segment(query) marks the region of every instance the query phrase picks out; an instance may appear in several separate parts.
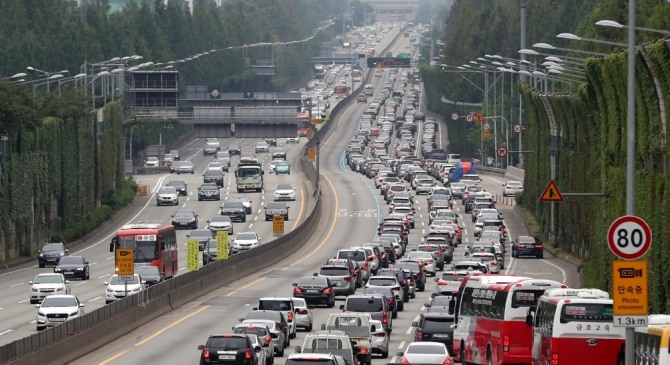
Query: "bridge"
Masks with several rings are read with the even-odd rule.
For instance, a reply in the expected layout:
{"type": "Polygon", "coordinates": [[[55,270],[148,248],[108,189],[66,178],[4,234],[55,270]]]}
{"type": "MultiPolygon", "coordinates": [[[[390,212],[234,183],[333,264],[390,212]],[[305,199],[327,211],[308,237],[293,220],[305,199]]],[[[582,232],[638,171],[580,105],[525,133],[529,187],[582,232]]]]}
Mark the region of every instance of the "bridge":
{"type": "Polygon", "coordinates": [[[375,10],[377,21],[411,20],[412,20],[417,16],[419,5],[417,0],[366,0],[365,3],[371,6],[375,10]]]}

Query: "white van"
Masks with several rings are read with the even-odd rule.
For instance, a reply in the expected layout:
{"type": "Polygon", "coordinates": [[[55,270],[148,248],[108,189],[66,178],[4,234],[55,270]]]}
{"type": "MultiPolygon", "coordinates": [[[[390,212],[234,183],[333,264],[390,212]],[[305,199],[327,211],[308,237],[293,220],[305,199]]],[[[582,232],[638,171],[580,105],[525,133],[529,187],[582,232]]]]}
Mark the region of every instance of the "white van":
{"type": "Polygon", "coordinates": [[[462,162],[461,159],[461,155],[459,154],[447,154],[447,164],[454,164],[454,165],[459,163],[462,162]]]}
{"type": "Polygon", "coordinates": [[[364,91],[365,95],[369,96],[373,96],[374,92],[374,89],[372,85],[368,84],[364,86],[364,91]]]}

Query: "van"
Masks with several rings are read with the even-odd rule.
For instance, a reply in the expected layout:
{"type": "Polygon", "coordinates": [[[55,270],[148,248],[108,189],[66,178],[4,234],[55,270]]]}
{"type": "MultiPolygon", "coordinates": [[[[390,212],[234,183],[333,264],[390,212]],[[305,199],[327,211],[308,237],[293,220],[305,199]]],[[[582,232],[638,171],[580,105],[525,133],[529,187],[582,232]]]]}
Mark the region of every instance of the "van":
{"type": "Polygon", "coordinates": [[[372,96],[374,93],[374,89],[372,85],[370,84],[368,84],[364,86],[364,92],[366,96],[372,96]]]}
{"type": "Polygon", "coordinates": [[[366,103],[367,101],[367,95],[363,93],[359,93],[357,96],[357,103],[360,102],[366,103]]]}
{"type": "Polygon", "coordinates": [[[384,296],[376,294],[367,294],[365,295],[352,295],[348,296],[344,304],[340,306],[340,309],[347,313],[369,313],[373,319],[381,321],[386,331],[390,333],[392,326],[392,317],[391,312],[388,306],[388,302],[384,296]]]}
{"type": "Polygon", "coordinates": [[[295,353],[299,353],[312,354],[316,353],[331,354],[341,356],[345,359],[347,365],[355,365],[357,361],[354,354],[354,350],[352,346],[350,337],[345,332],[336,330],[325,330],[323,331],[318,331],[314,334],[308,334],[303,341],[302,347],[296,345],[295,353]]]}
{"type": "Polygon", "coordinates": [[[296,326],[293,320],[293,316],[295,315],[295,310],[292,299],[289,297],[265,297],[259,299],[259,303],[257,308],[253,310],[277,311],[281,312],[287,320],[289,327],[289,338],[295,338],[297,330],[296,326]]]}

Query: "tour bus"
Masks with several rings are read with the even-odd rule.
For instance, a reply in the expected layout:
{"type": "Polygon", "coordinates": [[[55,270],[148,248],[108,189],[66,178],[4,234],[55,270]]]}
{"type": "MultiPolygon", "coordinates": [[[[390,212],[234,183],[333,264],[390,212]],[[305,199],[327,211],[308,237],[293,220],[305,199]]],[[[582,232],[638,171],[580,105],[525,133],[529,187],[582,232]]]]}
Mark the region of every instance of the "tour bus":
{"type": "Polygon", "coordinates": [[[261,192],[263,188],[263,175],[264,173],[261,162],[257,159],[252,157],[244,157],[239,160],[237,169],[235,170],[235,174],[237,190],[240,193],[251,190],[257,192],[261,192]]]}
{"type": "Polygon", "coordinates": [[[307,136],[307,135],[309,129],[308,125],[309,121],[309,114],[307,113],[301,113],[297,115],[298,124],[297,122],[297,133],[300,138],[300,136],[304,137],[307,136]]]}
{"type": "Polygon", "coordinates": [[[349,89],[345,84],[341,83],[337,83],[334,88],[334,93],[337,98],[343,98],[349,95],[349,89]]]}
{"type": "Polygon", "coordinates": [[[526,326],[528,313],[536,307],[539,297],[547,290],[555,288],[566,288],[567,286],[558,281],[501,275],[468,276],[464,281],[457,305],[458,320],[453,335],[453,347],[454,357],[462,363],[479,364],[531,364],[532,329],[526,326]]]}
{"type": "Polygon", "coordinates": [[[131,224],[122,226],[116,233],[110,244],[110,252],[114,252],[115,262],[115,268],[117,267],[116,256],[116,250],[129,248],[133,249],[134,263],[137,266],[156,266],[166,279],[176,276],[178,269],[178,250],[175,227],[173,225],[163,226],[159,224],[149,223],[142,223],[140,224],[131,224]]]}
{"type": "Polygon", "coordinates": [[[615,327],[613,320],[613,303],[608,293],[598,289],[563,289],[547,290],[539,299],[536,311],[528,316],[527,325],[533,329],[532,351],[532,363],[545,365],[576,364],[602,365],[609,364],[618,364],[623,361],[625,332],[625,327],[615,327]]]}
{"type": "Polygon", "coordinates": [[[317,79],[323,78],[325,75],[325,70],[323,65],[321,64],[315,64],[314,67],[314,77],[317,79]]]}
{"type": "Polygon", "coordinates": [[[670,365],[670,315],[660,314],[653,314],[648,316],[648,327],[635,327],[635,365],[670,365]]]}

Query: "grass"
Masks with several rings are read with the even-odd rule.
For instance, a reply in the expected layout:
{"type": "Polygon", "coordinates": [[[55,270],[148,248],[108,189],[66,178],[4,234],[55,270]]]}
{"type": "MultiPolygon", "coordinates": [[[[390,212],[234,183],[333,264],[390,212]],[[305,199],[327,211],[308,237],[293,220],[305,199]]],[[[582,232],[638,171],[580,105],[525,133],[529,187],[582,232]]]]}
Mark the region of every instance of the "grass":
{"type": "Polygon", "coordinates": [[[19,256],[7,260],[1,261],[0,262],[0,267],[6,267],[13,264],[18,263],[22,263],[30,260],[34,258],[32,257],[23,256],[19,256]]]}

